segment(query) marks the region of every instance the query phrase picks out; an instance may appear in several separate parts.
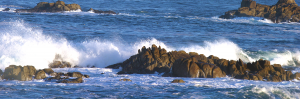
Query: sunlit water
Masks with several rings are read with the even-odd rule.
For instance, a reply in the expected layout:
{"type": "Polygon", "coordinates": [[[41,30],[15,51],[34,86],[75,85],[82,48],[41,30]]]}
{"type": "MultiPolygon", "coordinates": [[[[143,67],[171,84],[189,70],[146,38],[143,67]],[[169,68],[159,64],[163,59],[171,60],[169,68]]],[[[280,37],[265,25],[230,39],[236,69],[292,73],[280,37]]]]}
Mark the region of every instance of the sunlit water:
{"type": "MultiPolygon", "coordinates": [[[[300,98],[299,81],[270,82],[241,80],[234,79],[230,77],[209,79],[203,78],[181,78],[187,83],[179,84],[169,83],[176,78],[170,77],[161,77],[160,74],[145,74],[115,75],[120,69],[115,70],[105,69],[103,67],[123,61],[136,53],[143,46],[149,47],[153,44],[159,45],[168,51],[177,50],[184,50],[187,52],[196,52],[207,56],[214,55],[220,58],[235,60],[240,58],[245,62],[251,62],[263,58],[271,61],[271,64],[280,64],[286,67],[294,67],[293,73],[300,72],[300,43],[299,34],[300,32],[299,23],[285,23],[275,24],[267,20],[261,20],[262,18],[253,17],[247,18],[223,19],[217,17],[223,14],[227,11],[237,9],[242,1],[236,0],[223,1],[217,0],[204,1],[190,0],[159,0],[155,1],[151,0],[92,0],[86,1],[64,0],[67,4],[72,3],[76,3],[80,5],[83,10],[59,13],[14,13],[14,9],[27,8],[32,8],[39,2],[55,2],[52,0],[2,0],[0,3],[0,10],[8,7],[12,9],[7,12],[0,12],[0,69],[4,70],[9,64],[24,65],[32,65],[39,69],[47,68],[49,63],[52,62],[56,54],[60,54],[63,60],[82,67],[91,66],[95,66],[99,68],[87,68],[55,69],[56,72],[67,72],[78,71],[91,76],[90,78],[85,78],[84,83],[78,84],[60,84],[53,82],[46,82],[43,80],[38,80],[22,82],[20,81],[8,81],[0,80],[0,98],[265,98],[300,98]],[[106,15],[87,12],[89,8],[100,10],[112,10],[118,13],[117,15],[106,15]],[[133,82],[123,82],[118,80],[124,78],[129,78],[133,82]]],[[[272,5],[278,0],[264,0],[257,3],[272,5]]]]}

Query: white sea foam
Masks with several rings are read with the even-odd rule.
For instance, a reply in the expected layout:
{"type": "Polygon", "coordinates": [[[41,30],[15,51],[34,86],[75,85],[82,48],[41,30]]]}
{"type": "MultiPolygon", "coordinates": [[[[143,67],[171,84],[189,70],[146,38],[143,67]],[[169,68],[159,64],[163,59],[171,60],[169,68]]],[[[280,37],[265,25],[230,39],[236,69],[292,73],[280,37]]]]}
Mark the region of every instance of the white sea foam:
{"type": "Polygon", "coordinates": [[[142,46],[151,47],[152,44],[160,45],[164,48],[168,47],[156,39],[143,40],[134,44],[128,44],[123,42],[113,41],[115,42],[109,41],[92,40],[79,43],[73,43],[69,42],[64,38],[60,38],[44,35],[42,30],[32,28],[30,25],[20,21],[16,22],[8,22],[8,26],[2,31],[0,31],[0,48],[0,68],[3,69],[8,66],[12,64],[19,65],[32,65],[39,69],[43,68],[47,68],[49,63],[51,63],[57,54],[61,55],[62,59],[69,62],[73,65],[86,66],[91,66],[104,67],[116,63],[124,61],[132,55],[136,54],[138,49],[140,49],[142,46]]]}
{"type": "Polygon", "coordinates": [[[271,20],[262,18],[263,17],[238,17],[231,19],[227,19],[219,18],[219,16],[214,16],[216,17],[212,17],[212,20],[216,22],[227,22],[242,23],[249,23],[251,24],[264,23],[272,24],[273,22],[271,20]]]}
{"type": "Polygon", "coordinates": [[[211,42],[205,41],[203,46],[195,45],[190,46],[188,47],[180,48],[180,50],[183,50],[187,52],[197,52],[199,54],[203,54],[208,57],[209,55],[213,55],[218,57],[220,58],[232,60],[238,60],[239,58],[245,61],[246,62],[250,62],[254,61],[253,59],[243,52],[241,48],[236,44],[230,41],[226,40],[222,39],[224,40],[218,40],[211,42]]]}

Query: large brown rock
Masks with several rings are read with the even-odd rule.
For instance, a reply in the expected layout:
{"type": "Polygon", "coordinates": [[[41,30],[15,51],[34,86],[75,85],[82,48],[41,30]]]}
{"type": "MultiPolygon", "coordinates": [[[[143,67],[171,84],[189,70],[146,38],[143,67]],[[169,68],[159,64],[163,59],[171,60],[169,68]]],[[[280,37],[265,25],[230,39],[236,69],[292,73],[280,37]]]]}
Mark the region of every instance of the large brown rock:
{"type": "Polygon", "coordinates": [[[36,71],[35,67],[31,66],[25,66],[23,67],[14,65],[10,65],[10,66],[5,68],[5,71],[3,75],[3,78],[9,80],[14,80],[25,81],[32,80],[33,74],[34,76],[36,71]]]}
{"type": "Polygon", "coordinates": [[[211,55],[209,57],[205,57],[203,54],[199,54],[195,52],[191,52],[187,53],[184,51],[175,51],[167,52],[163,49],[154,45],[150,48],[142,47],[144,48],[138,50],[138,54],[132,56],[124,62],[112,65],[107,67],[113,68],[117,67],[122,67],[122,71],[118,72],[118,74],[146,73],[150,73],[157,72],[164,73],[162,77],[181,77],[204,78],[211,78],[224,77],[227,75],[237,79],[254,80],[260,80],[267,79],[268,81],[272,81],[276,82],[292,80],[300,76],[297,74],[292,74],[292,72],[284,70],[279,64],[275,64],[271,65],[270,61],[261,59],[251,63],[244,63],[241,59],[237,60],[231,60],[221,59],[215,56],[211,55]],[[165,67],[166,69],[162,68],[165,67]]]}
{"type": "Polygon", "coordinates": [[[242,0],[241,5],[241,7],[237,10],[232,10],[224,13],[226,14],[219,17],[222,18],[229,19],[233,18],[238,17],[262,17],[270,20],[276,23],[285,22],[299,22],[300,16],[300,7],[296,4],[295,0],[277,0],[279,1],[275,4],[277,5],[267,6],[269,5],[256,4],[256,2],[252,0],[242,0]]]}

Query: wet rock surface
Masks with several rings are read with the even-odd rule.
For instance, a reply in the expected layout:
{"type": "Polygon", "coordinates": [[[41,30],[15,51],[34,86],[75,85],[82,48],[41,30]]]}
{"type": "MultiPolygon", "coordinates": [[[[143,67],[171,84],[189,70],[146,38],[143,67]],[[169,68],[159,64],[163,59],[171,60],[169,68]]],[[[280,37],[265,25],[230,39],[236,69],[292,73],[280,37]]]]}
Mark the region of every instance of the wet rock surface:
{"type": "Polygon", "coordinates": [[[252,80],[269,81],[279,82],[282,81],[287,81],[295,79],[300,79],[300,74],[298,73],[294,74],[290,71],[286,71],[281,65],[275,64],[271,65],[270,61],[261,59],[251,63],[244,63],[241,59],[237,60],[231,60],[221,59],[215,56],[211,55],[207,57],[202,54],[200,54],[193,52],[187,53],[184,51],[174,51],[168,52],[164,49],[153,44],[151,48],[142,47],[142,49],[138,50],[138,54],[132,56],[124,62],[108,66],[107,68],[117,68],[122,67],[122,71],[118,72],[118,74],[130,74],[134,73],[143,74],[150,74],[155,72],[164,73],[162,76],[165,77],[180,77],[203,78],[216,78],[228,76],[238,79],[252,80]]]}
{"type": "Polygon", "coordinates": [[[240,8],[236,10],[232,10],[224,13],[226,14],[223,15],[219,18],[230,19],[237,17],[262,17],[270,20],[275,23],[286,22],[299,22],[300,16],[300,7],[296,4],[295,0],[278,0],[278,2],[274,5],[271,6],[259,4],[252,0],[242,0],[240,8]]]}

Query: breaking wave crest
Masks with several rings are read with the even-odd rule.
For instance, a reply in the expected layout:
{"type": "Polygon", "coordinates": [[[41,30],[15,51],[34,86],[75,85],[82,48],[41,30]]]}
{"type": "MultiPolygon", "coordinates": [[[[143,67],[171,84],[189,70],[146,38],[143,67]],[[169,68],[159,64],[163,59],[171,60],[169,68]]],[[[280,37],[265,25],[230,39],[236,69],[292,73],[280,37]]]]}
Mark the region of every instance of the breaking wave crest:
{"type": "Polygon", "coordinates": [[[154,38],[145,40],[138,41],[131,43],[115,40],[101,40],[97,39],[87,40],[83,42],[75,42],[69,41],[63,37],[58,37],[54,35],[48,35],[44,34],[42,29],[34,28],[27,24],[22,21],[14,21],[12,22],[1,22],[0,27],[3,31],[0,31],[0,69],[3,69],[8,66],[12,64],[17,65],[32,65],[39,69],[43,68],[47,68],[49,63],[53,62],[55,55],[59,54],[63,61],[67,61],[71,63],[72,66],[76,65],[81,66],[90,66],[103,67],[123,61],[127,59],[132,55],[137,54],[137,50],[141,48],[142,46],[151,47],[152,43],[160,46],[168,51],[177,50],[183,50],[187,52],[196,52],[207,56],[212,55],[222,58],[226,59],[235,60],[241,59],[245,62],[252,62],[261,58],[270,60],[272,64],[279,64],[291,66],[298,66],[300,63],[300,51],[291,52],[293,51],[279,52],[274,51],[272,52],[266,52],[262,53],[256,52],[249,52],[245,51],[232,41],[226,40],[207,41],[201,42],[197,45],[192,45],[185,47],[179,47],[175,48],[160,41],[154,38]]]}

